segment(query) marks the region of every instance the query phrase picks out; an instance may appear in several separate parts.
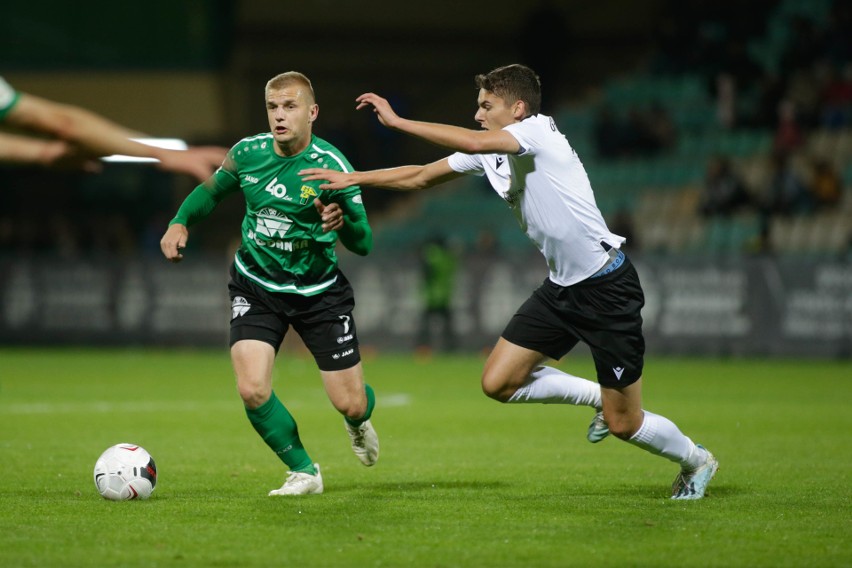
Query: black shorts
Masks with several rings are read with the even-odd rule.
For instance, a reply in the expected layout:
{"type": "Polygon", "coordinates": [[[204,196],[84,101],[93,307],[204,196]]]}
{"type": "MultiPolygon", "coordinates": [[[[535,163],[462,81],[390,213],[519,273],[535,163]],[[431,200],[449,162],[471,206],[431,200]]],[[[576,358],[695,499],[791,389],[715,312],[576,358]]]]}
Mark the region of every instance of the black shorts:
{"type": "Polygon", "coordinates": [[[586,280],[568,287],[560,286],[547,279],[518,310],[506,327],[502,335],[507,341],[538,352],[557,360],[564,356],[581,340],[590,347],[595,362],[599,384],[606,387],[624,387],[637,381],[642,375],[645,348],[640,311],[644,304],[644,297],[638,275],[632,264],[626,258],[621,267],[606,275],[586,280]]]}
{"type": "Polygon", "coordinates": [[[353,289],[343,274],[339,271],[335,283],[324,292],[313,296],[302,296],[297,294],[269,292],[242,275],[232,266],[229,287],[232,309],[232,318],[230,324],[230,345],[246,338],[270,343],[277,352],[291,324],[314,357],[319,368],[325,371],[348,369],[360,362],[360,355],[355,323],[352,313],[355,305],[353,289]]]}

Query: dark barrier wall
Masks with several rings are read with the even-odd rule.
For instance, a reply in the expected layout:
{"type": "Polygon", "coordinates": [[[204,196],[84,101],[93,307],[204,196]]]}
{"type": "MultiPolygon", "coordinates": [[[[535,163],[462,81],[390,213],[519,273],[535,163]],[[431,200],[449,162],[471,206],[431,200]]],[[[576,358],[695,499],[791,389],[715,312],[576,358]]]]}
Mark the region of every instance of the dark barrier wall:
{"type": "MultiPolygon", "coordinates": [[[[852,261],[754,258],[724,260],[636,258],[636,264],[646,292],[645,327],[649,353],[680,354],[848,357],[852,354],[852,261]]],[[[135,260],[109,258],[66,261],[43,258],[0,258],[0,342],[5,345],[42,344],[167,345],[225,345],[231,310],[226,291],[228,258],[188,259],[180,265],[171,265],[158,258],[135,260]]],[[[399,258],[344,258],[342,264],[357,293],[356,317],[362,344],[380,349],[409,350],[416,346],[420,329],[422,304],[420,263],[412,256],[399,258]]],[[[546,277],[545,267],[537,256],[527,260],[493,260],[472,256],[461,261],[452,302],[458,350],[476,350],[493,345],[512,313],[546,277]]]]}

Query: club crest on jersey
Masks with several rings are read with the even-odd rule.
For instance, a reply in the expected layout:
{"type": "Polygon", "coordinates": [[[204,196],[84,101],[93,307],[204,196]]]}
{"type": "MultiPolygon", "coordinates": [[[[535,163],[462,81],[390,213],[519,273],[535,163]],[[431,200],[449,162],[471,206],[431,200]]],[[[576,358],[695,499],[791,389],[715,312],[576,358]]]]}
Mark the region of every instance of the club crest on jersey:
{"type": "Polygon", "coordinates": [[[303,185],[301,188],[300,198],[301,198],[300,204],[306,204],[311,197],[316,197],[317,195],[316,191],[311,187],[307,185],[303,185]]]}
{"type": "Polygon", "coordinates": [[[257,215],[256,233],[270,238],[283,237],[292,225],[292,221],[282,213],[272,208],[263,208],[257,215]]]}

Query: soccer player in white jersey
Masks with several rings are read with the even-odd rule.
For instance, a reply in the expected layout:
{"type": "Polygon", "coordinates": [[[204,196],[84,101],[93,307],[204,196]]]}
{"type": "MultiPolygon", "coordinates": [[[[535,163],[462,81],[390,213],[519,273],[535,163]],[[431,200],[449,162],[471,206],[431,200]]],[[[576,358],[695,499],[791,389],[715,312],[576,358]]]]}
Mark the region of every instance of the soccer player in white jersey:
{"type": "Polygon", "coordinates": [[[486,395],[504,403],[559,403],[592,406],[597,412],[586,437],[596,443],[611,433],[633,445],[677,463],[681,467],[672,489],[672,499],[701,499],[719,464],[712,454],[683,434],[672,421],[642,409],[641,391],[644,349],[641,314],[644,298],[636,270],[620,248],[625,239],[609,231],[595,202],[590,182],[577,153],[558,130],[552,118],[540,114],[541,86],[534,71],[522,65],[508,65],[476,77],[478,108],[474,119],[483,127],[478,131],[449,125],[416,121],[399,117],[385,99],[371,92],[357,97],[358,109],[372,108],[383,125],[455,151],[451,156],[426,165],[347,173],[313,168],[301,172],[304,180],[327,180],[321,189],[341,189],[358,184],[407,191],[425,189],[465,174],[485,175],[494,189],[511,207],[524,231],[546,258],[550,275],[510,320],[486,362],[481,386],[486,395]],[[595,359],[598,384],[544,365],[545,359],[560,359],[580,341],[588,344],[595,359]]]}

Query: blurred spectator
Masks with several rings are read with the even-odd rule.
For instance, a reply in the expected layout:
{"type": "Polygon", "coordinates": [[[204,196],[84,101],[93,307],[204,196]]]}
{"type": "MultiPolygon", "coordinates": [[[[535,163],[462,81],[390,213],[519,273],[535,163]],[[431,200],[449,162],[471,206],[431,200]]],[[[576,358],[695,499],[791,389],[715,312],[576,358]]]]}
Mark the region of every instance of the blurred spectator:
{"type": "Polygon", "coordinates": [[[789,78],[786,97],[794,106],[796,122],[802,127],[809,128],[816,126],[820,112],[819,106],[823,87],[828,78],[829,72],[829,67],[823,63],[815,63],[810,69],[797,71],[791,74],[789,78]]]}
{"type": "Polygon", "coordinates": [[[654,155],[674,147],[677,137],[676,128],[667,109],[655,101],[647,111],[635,106],[630,108],[625,119],[619,119],[608,105],[602,106],[598,111],[594,128],[594,136],[598,155],[604,158],[621,158],[654,155]]]}
{"type": "Polygon", "coordinates": [[[699,206],[699,213],[703,216],[727,216],[753,204],[753,201],[743,182],[735,173],[729,160],[725,157],[715,156],[708,162],[703,194],[699,206]]]}
{"type": "Polygon", "coordinates": [[[842,194],[842,184],[839,173],[832,166],[828,160],[820,158],[816,158],[811,161],[812,175],[810,190],[816,209],[830,209],[839,204],[842,194]]]}
{"type": "Polygon", "coordinates": [[[775,152],[772,161],[772,173],[767,196],[768,200],[767,206],[769,214],[787,215],[809,213],[813,208],[813,202],[810,192],[800,176],[794,169],[788,154],[781,152],[775,152]]]}
{"type": "Polygon", "coordinates": [[[622,149],[626,136],[623,125],[618,121],[609,105],[604,105],[599,108],[595,119],[594,128],[594,139],[598,155],[603,158],[615,158],[621,155],[622,149]]]}
{"type": "Polygon", "coordinates": [[[444,351],[452,351],[457,347],[453,322],[452,302],[457,265],[456,256],[442,237],[434,237],[421,248],[421,259],[423,279],[423,309],[417,349],[422,352],[431,352],[438,342],[434,340],[432,331],[439,330],[438,335],[441,339],[441,346],[444,351]]]}
{"type": "MultiPolygon", "coordinates": [[[[470,304],[470,314],[474,324],[474,329],[487,329],[486,314],[489,308],[485,304],[483,293],[487,286],[492,280],[491,271],[494,265],[500,257],[496,234],[490,229],[486,228],[479,232],[474,248],[464,259],[465,268],[470,280],[469,289],[474,300],[470,304]]],[[[492,346],[490,340],[488,343],[474,346],[478,350],[484,350],[487,354],[492,346]]]]}
{"type": "Polygon", "coordinates": [[[804,140],[804,135],[801,127],[798,121],[795,104],[791,101],[786,99],[781,101],[778,107],[778,120],[775,131],[773,146],[775,154],[788,155],[799,148],[802,144],[804,140]]]}
{"type": "Polygon", "coordinates": [[[677,139],[677,131],[673,121],[668,111],[663,105],[658,102],[654,102],[651,107],[648,113],[646,123],[646,129],[650,135],[650,141],[652,150],[656,153],[671,150],[675,146],[677,139]]]}
{"type": "Polygon", "coordinates": [[[715,92],[716,102],[716,114],[719,125],[726,129],[731,129],[736,125],[737,119],[736,84],[734,77],[728,73],[720,73],[716,78],[715,92]]]}
{"type": "Polygon", "coordinates": [[[852,61],[845,64],[840,71],[834,66],[830,66],[828,76],[820,98],[821,117],[820,122],[825,127],[834,129],[852,126],[852,61]]]}
{"type": "Polygon", "coordinates": [[[777,125],[778,121],[778,108],[784,98],[784,94],[786,90],[785,78],[779,74],[773,73],[765,73],[758,78],[755,85],[756,93],[756,107],[749,122],[755,127],[760,128],[774,129],[777,125]]]}

